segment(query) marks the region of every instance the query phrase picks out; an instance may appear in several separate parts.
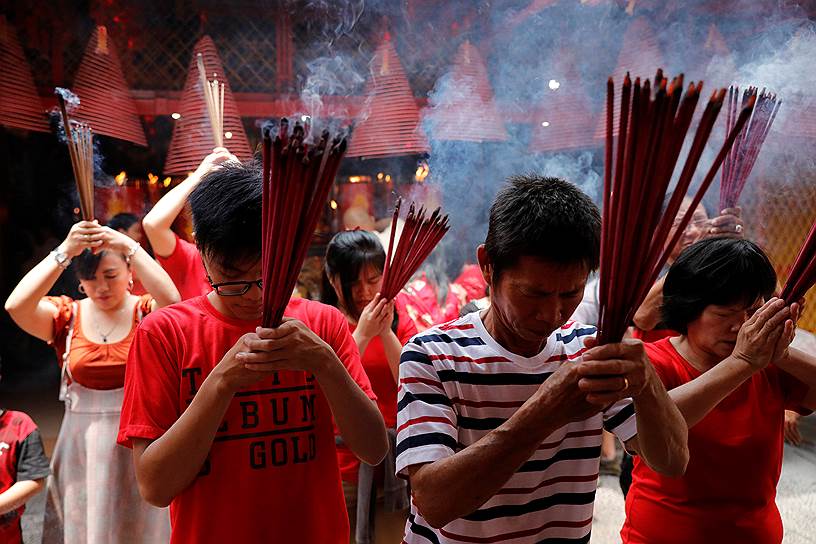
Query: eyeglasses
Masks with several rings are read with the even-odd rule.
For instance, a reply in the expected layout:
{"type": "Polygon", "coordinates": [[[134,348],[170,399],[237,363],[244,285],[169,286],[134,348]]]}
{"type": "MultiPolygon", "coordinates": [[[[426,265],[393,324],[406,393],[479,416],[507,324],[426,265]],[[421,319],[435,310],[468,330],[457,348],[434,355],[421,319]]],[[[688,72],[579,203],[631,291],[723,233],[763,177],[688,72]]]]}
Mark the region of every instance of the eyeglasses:
{"type": "Polygon", "coordinates": [[[221,296],[240,296],[248,292],[253,285],[256,285],[259,289],[263,290],[263,285],[262,278],[254,281],[234,281],[218,283],[213,283],[211,279],[208,276],[208,281],[217,294],[221,296]]]}

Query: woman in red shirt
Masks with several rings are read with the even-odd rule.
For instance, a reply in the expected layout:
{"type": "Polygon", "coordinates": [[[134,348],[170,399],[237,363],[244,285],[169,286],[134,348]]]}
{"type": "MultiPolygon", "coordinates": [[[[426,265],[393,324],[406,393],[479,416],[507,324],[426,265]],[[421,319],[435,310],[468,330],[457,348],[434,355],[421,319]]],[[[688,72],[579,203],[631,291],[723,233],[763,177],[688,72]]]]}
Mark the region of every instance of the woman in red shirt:
{"type": "Polygon", "coordinates": [[[689,425],[690,460],[685,475],[679,478],[662,477],[636,458],[632,485],[626,500],[627,519],[620,533],[624,543],[777,543],[782,541],[782,522],[774,500],[782,463],[784,409],[805,411],[816,406],[816,359],[787,346],[793,339],[798,303],[787,307],[781,299],[771,298],[776,286],[776,276],[770,261],[756,244],[740,239],[714,238],[696,243],[684,251],[670,269],[663,287],[662,315],[668,325],[682,334],[645,345],[651,361],[689,425]]]}
{"type": "Polygon", "coordinates": [[[139,244],[124,234],[94,222],[82,221],[72,227],[66,239],[47,257],[24,276],[6,301],[5,307],[15,322],[26,332],[51,344],[56,351],[62,368],[61,399],[65,401],[66,409],[52,460],[52,475],[48,481],[48,500],[43,542],[87,543],[118,542],[167,542],[170,532],[169,513],[146,504],[139,495],[130,453],[116,443],[123,392],[126,359],[136,329],[143,316],[152,310],[179,301],[179,295],[170,278],[139,244]],[[85,298],[74,300],[66,296],[46,296],[72,259],[85,298]],[[131,293],[135,272],[149,294],[138,296],[131,293]]]}
{"type": "MultiPolygon", "coordinates": [[[[355,230],[338,233],[330,242],[326,250],[324,282],[321,302],[338,307],[347,319],[350,330],[359,349],[364,370],[369,378],[385,423],[393,438],[396,423],[399,358],[402,348],[418,330],[407,312],[405,301],[401,293],[392,301],[386,301],[380,295],[385,252],[377,236],[368,231],[355,230]]],[[[370,497],[372,488],[358,484],[359,460],[340,442],[337,447],[338,461],[347,496],[347,504],[351,513],[356,502],[359,514],[368,515],[368,503],[362,504],[355,499],[361,496],[370,497]],[[367,511],[360,513],[360,506],[367,511]]],[[[394,486],[398,487],[393,495],[406,497],[402,481],[392,477],[395,471],[387,466],[394,461],[393,443],[387,459],[383,462],[388,492],[394,486]]],[[[395,505],[402,509],[407,508],[407,500],[397,500],[395,505]]],[[[366,524],[359,524],[362,534],[367,532],[366,524]]],[[[358,542],[367,535],[360,534],[358,542]]]]}

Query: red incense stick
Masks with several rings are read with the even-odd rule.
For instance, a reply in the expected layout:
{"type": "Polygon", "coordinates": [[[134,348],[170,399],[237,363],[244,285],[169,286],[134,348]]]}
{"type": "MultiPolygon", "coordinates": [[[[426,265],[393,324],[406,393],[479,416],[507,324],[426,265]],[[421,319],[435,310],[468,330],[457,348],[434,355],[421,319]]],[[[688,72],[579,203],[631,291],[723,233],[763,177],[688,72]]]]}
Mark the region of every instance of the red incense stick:
{"type": "Polygon", "coordinates": [[[275,327],[280,324],[307,253],[320,214],[324,211],[330,190],[346,149],[346,138],[344,133],[331,134],[327,129],[309,145],[309,127],[296,122],[290,133],[288,119],[280,119],[276,135],[270,129],[264,130],[263,139],[262,271],[264,308],[262,322],[264,327],[275,327]]]}

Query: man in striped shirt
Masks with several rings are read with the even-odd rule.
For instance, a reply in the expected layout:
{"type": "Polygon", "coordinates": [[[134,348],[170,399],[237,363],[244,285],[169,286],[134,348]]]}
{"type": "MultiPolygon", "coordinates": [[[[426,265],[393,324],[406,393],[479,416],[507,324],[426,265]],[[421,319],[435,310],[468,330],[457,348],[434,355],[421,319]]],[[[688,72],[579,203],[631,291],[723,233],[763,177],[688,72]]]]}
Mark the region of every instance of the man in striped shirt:
{"type": "Polygon", "coordinates": [[[593,202],[573,185],[560,179],[522,176],[512,178],[499,193],[491,209],[486,243],[478,248],[478,259],[491,293],[491,307],[418,334],[405,346],[401,358],[396,471],[412,483],[412,505],[405,536],[405,543],[585,543],[589,541],[600,456],[601,433],[604,428],[616,434],[630,452],[640,455],[656,471],[670,475],[682,475],[688,460],[687,426],[650,365],[641,343],[633,341],[597,347],[594,341],[595,328],[567,321],[580,302],[588,274],[599,266],[600,216],[593,202]]]}

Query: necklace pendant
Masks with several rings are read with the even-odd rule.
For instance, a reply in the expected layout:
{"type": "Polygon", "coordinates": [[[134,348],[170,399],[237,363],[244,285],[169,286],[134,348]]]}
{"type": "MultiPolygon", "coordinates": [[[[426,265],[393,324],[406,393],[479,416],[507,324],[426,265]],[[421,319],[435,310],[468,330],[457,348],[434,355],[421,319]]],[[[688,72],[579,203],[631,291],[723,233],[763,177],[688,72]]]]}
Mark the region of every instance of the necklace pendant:
{"type": "Polygon", "coordinates": [[[107,336],[105,336],[103,335],[102,339],[103,343],[107,343],[107,336]]]}

